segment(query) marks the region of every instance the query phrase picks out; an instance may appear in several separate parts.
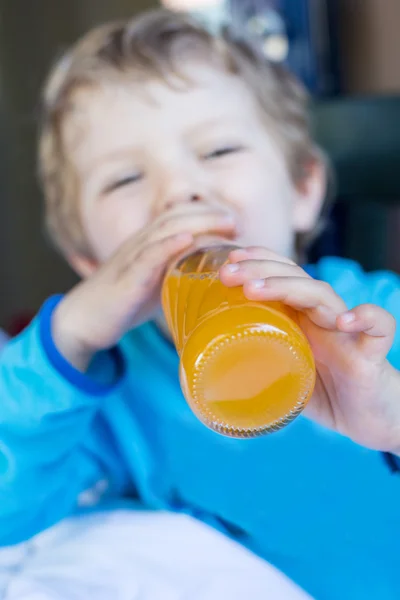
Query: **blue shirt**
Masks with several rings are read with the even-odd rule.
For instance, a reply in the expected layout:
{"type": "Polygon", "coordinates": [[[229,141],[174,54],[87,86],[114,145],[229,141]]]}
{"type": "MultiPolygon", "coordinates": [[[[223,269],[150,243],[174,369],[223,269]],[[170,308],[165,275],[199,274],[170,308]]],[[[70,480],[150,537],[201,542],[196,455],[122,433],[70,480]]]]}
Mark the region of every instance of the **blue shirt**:
{"type": "MultiPolygon", "coordinates": [[[[77,372],[58,354],[51,337],[51,313],[57,300],[49,300],[31,327],[8,345],[1,358],[0,447],[0,545],[10,545],[26,539],[78,510],[91,498],[99,509],[113,507],[128,497],[133,506],[181,511],[194,515],[234,537],[287,574],[319,600],[398,600],[400,596],[400,476],[390,472],[381,454],[359,446],[301,416],[279,433],[251,440],[235,440],[218,435],[201,424],[190,410],[179,389],[177,353],[150,323],[128,334],[114,351],[98,354],[86,376],[77,372]]],[[[386,272],[365,275],[356,263],[328,257],[312,268],[313,275],[330,283],[350,307],[369,301],[389,310],[400,321],[400,279],[386,272]]],[[[400,334],[399,330],[389,357],[393,365],[400,369],[400,334]]]]}

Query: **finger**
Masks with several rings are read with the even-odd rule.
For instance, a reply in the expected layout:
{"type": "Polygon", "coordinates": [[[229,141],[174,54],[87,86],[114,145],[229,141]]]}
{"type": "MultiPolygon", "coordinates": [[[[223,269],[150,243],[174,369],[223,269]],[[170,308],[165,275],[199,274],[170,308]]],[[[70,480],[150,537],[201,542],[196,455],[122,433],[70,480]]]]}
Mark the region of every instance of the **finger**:
{"type": "Polygon", "coordinates": [[[226,236],[231,236],[235,233],[237,225],[233,215],[219,211],[200,214],[189,214],[175,215],[159,224],[152,229],[148,236],[151,242],[163,239],[183,232],[192,234],[193,236],[208,233],[214,233],[226,236]]]}
{"type": "Polygon", "coordinates": [[[392,315],[382,308],[372,304],[365,304],[357,307],[338,316],[337,321],[337,327],[342,331],[348,333],[360,333],[358,343],[360,348],[369,358],[384,359],[392,346],[396,328],[396,321],[392,315]]]}
{"type": "Polygon", "coordinates": [[[328,284],[306,277],[280,277],[278,276],[265,279],[247,281],[244,285],[244,293],[248,299],[262,301],[279,301],[298,310],[307,312],[307,316],[316,324],[329,329],[336,328],[336,319],[338,315],[346,310],[346,306],[343,301],[328,284]]]}
{"type": "Polygon", "coordinates": [[[178,204],[165,211],[157,218],[153,222],[151,227],[155,230],[164,225],[165,223],[181,219],[203,216],[215,216],[223,218],[225,217],[230,218],[234,221],[238,221],[238,216],[230,209],[224,206],[220,206],[210,205],[202,203],[188,204],[182,203],[184,204],[178,204]]]}
{"type": "Polygon", "coordinates": [[[167,265],[176,255],[190,247],[193,242],[193,235],[185,233],[180,233],[151,243],[147,243],[135,248],[133,252],[127,252],[122,256],[116,256],[117,268],[117,276],[119,280],[126,279],[130,290],[132,278],[140,286],[160,275],[167,265]]]}
{"type": "Polygon", "coordinates": [[[229,214],[237,217],[237,215],[233,209],[225,205],[207,203],[205,202],[198,202],[194,203],[179,203],[175,204],[161,213],[157,220],[161,221],[176,216],[195,214],[209,214],[214,213],[229,214]]]}
{"type": "Polygon", "coordinates": [[[229,255],[229,259],[231,263],[235,263],[240,262],[246,260],[270,260],[278,262],[290,264],[294,266],[297,264],[287,257],[285,257],[280,255],[268,249],[262,247],[252,246],[254,247],[241,248],[233,250],[229,255]]]}
{"type": "MultiPolygon", "coordinates": [[[[122,329],[124,331],[149,319],[160,304],[161,294],[161,286],[166,266],[173,261],[174,257],[193,245],[193,237],[189,234],[179,234],[135,249],[135,252],[127,252],[123,255],[118,253],[112,261],[107,264],[107,268],[111,274],[111,279],[109,276],[107,286],[115,295],[115,300],[121,307],[125,307],[126,314],[122,329]]],[[[103,296],[107,298],[106,289],[103,296]]]]}
{"type": "Polygon", "coordinates": [[[221,281],[229,287],[243,285],[246,281],[253,280],[265,279],[276,276],[281,277],[309,277],[301,268],[294,264],[272,260],[266,260],[244,260],[240,262],[233,263],[229,263],[223,266],[220,271],[221,281]]]}

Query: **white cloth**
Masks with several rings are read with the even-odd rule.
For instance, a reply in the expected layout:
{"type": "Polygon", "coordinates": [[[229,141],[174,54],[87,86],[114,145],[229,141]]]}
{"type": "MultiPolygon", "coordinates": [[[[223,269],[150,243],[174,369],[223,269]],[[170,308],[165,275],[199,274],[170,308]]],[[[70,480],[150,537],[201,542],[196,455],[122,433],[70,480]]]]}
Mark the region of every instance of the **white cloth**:
{"type": "Polygon", "coordinates": [[[277,600],[311,600],[308,596],[272,566],[210,527],[185,515],[166,513],[121,511],[96,513],[70,519],[35,537],[32,541],[10,548],[0,550],[0,600],[6,600],[277,600]]]}

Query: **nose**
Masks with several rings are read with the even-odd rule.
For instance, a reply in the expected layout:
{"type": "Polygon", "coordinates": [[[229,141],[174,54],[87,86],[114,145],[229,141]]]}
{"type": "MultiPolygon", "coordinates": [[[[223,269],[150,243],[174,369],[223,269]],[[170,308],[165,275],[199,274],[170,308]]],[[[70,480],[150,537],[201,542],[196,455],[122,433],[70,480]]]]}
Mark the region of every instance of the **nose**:
{"type": "Polygon", "coordinates": [[[164,210],[170,209],[177,205],[200,202],[206,199],[209,194],[206,189],[207,187],[200,173],[193,172],[190,168],[183,168],[178,170],[174,169],[169,169],[167,173],[160,182],[159,197],[159,209],[164,210]]]}
{"type": "Polygon", "coordinates": [[[202,200],[202,195],[195,192],[185,191],[182,193],[169,196],[164,205],[165,209],[169,209],[177,204],[186,203],[197,202],[202,200]]]}

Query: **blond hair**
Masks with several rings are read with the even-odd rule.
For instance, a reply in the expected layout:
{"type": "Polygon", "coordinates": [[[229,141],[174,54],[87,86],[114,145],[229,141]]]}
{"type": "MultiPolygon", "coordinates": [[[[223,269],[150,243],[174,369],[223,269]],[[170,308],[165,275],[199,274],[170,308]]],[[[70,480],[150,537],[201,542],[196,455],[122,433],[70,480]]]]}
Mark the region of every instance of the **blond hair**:
{"type": "Polygon", "coordinates": [[[178,55],[182,54],[217,61],[227,71],[241,77],[255,94],[262,110],[275,130],[282,147],[293,182],[297,183],[302,177],[309,162],[318,151],[310,136],[307,95],[300,83],[282,67],[268,61],[256,45],[227,28],[215,36],[190,16],[165,10],[155,10],[129,20],[112,23],[92,30],[61,58],[50,74],[43,95],[43,114],[39,144],[39,175],[44,190],[47,228],[56,245],[64,252],[76,251],[90,256],[90,249],[84,233],[79,211],[79,184],[66,152],[61,128],[74,107],[74,92],[86,86],[94,86],[134,72],[140,77],[156,77],[170,84],[171,74],[180,75],[178,55]]]}

